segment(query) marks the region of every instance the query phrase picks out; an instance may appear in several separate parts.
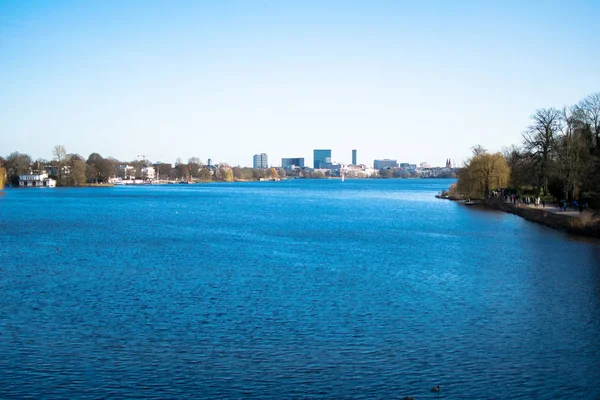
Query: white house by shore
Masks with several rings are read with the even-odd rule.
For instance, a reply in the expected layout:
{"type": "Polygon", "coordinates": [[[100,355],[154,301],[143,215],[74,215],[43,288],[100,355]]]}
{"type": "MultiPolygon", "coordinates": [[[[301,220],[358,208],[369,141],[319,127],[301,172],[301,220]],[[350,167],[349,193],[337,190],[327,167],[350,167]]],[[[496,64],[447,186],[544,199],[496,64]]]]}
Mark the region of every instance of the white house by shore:
{"type": "Polygon", "coordinates": [[[34,174],[24,174],[19,176],[19,187],[55,187],[57,182],[53,179],[49,178],[47,173],[36,173],[34,174]]]}

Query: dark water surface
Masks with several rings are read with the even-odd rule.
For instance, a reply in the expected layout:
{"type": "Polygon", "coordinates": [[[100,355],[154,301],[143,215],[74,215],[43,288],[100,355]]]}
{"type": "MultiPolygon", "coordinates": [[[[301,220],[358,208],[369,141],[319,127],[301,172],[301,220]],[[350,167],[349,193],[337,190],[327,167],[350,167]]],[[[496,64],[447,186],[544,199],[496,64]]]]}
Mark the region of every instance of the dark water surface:
{"type": "Polygon", "coordinates": [[[600,246],[597,242],[580,240],[504,213],[480,211],[432,197],[451,182],[443,180],[349,180],[295,181],[283,182],[72,189],[7,189],[0,199],[0,398],[62,399],[91,398],[376,398],[517,399],[600,399],[600,246]],[[429,390],[438,383],[443,388],[438,395],[429,390]]]}

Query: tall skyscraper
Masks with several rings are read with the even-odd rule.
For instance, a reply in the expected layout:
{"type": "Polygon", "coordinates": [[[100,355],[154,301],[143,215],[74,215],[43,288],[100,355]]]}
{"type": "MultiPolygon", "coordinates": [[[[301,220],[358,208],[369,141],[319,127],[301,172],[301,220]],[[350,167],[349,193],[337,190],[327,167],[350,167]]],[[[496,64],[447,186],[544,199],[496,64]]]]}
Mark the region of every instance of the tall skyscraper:
{"type": "Polygon", "coordinates": [[[314,150],[314,168],[316,169],[321,168],[321,164],[331,163],[331,150],[329,149],[321,149],[319,150],[314,150]]]}
{"type": "Polygon", "coordinates": [[[352,150],[352,165],[357,165],[357,150],[352,150]]]}
{"type": "Polygon", "coordinates": [[[263,153],[259,154],[255,154],[253,157],[253,168],[260,169],[264,169],[268,168],[268,158],[267,154],[263,153]]]}

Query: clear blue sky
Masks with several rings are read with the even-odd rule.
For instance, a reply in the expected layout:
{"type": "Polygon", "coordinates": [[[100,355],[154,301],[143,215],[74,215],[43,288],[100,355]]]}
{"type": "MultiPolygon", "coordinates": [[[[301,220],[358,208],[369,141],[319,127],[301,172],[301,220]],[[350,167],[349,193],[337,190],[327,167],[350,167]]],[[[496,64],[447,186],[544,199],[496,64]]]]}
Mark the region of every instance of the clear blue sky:
{"type": "Polygon", "coordinates": [[[61,143],[69,151],[86,157],[92,152],[129,161],[142,154],[154,161],[172,162],[193,157],[249,167],[254,153],[267,152],[271,164],[279,164],[282,157],[304,157],[310,166],[313,148],[331,148],[334,161],[351,162],[351,149],[358,149],[358,162],[372,165],[374,158],[394,158],[401,162],[443,164],[448,156],[459,163],[470,154],[470,147],[479,143],[493,152],[519,141],[535,108],[574,104],[586,95],[600,90],[600,1],[527,2],[519,1],[309,1],[262,0],[248,1],[110,1],[10,1],[0,0],[0,156],[17,150],[38,158],[50,159],[53,146],[61,143]]]}

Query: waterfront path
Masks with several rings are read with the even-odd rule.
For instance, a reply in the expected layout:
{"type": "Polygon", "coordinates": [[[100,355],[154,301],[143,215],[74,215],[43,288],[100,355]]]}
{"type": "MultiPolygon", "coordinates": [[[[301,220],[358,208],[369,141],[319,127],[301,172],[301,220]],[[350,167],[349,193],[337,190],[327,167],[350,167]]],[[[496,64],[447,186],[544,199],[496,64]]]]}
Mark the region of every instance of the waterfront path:
{"type": "MultiPolygon", "coordinates": [[[[540,205],[536,207],[535,205],[531,204],[527,205],[521,204],[521,207],[526,207],[532,209],[541,210],[546,212],[568,216],[573,217],[590,216],[590,217],[594,215],[594,211],[588,208],[584,209],[582,213],[581,213],[576,209],[572,207],[568,207],[566,212],[564,211],[557,206],[553,205],[551,206],[547,205],[544,207],[540,205]]],[[[512,202],[507,204],[513,204],[512,202]]]]}
{"type": "Polygon", "coordinates": [[[522,217],[530,221],[539,223],[553,228],[565,230],[573,233],[598,237],[600,236],[600,225],[598,222],[593,210],[585,209],[581,214],[578,209],[569,208],[565,212],[555,205],[543,207],[541,206],[536,207],[532,204],[528,205],[521,203],[516,204],[502,201],[498,198],[490,198],[484,203],[490,206],[522,217]]]}

